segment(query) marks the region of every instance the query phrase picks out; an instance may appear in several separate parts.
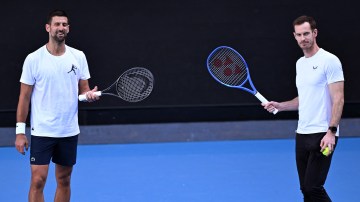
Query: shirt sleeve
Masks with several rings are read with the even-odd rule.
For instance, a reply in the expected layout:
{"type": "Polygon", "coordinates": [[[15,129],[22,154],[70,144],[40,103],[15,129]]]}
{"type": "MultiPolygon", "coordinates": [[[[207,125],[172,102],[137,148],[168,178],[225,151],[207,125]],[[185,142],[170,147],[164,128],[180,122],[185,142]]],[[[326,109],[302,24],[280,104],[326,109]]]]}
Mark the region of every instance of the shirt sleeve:
{"type": "Polygon", "coordinates": [[[342,65],[339,59],[335,56],[329,59],[329,63],[327,64],[326,73],[325,71],[328,85],[329,84],[340,81],[344,81],[344,77],[343,72],[342,65]]]}
{"type": "Polygon", "coordinates": [[[90,74],[87,61],[85,54],[82,51],[81,53],[81,59],[80,63],[81,61],[80,77],[81,80],[86,80],[90,78],[90,74]]]}
{"type": "Polygon", "coordinates": [[[34,60],[32,55],[30,53],[26,58],[23,65],[22,72],[20,79],[20,82],[29,85],[34,85],[35,83],[34,71],[33,66],[34,68],[34,60]]]}

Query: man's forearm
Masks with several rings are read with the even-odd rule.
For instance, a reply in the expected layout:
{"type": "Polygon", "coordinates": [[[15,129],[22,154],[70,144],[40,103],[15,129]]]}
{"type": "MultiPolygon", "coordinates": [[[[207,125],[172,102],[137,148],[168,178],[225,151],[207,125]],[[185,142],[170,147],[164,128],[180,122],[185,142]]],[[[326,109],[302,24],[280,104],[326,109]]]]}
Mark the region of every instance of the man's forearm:
{"type": "Polygon", "coordinates": [[[19,103],[17,108],[16,119],[17,122],[24,122],[25,124],[28,115],[29,109],[29,102],[28,102],[25,100],[19,100],[19,103]]]}
{"type": "Polygon", "coordinates": [[[342,114],[343,110],[344,100],[342,99],[337,100],[334,104],[333,102],[332,110],[332,114],[331,119],[329,125],[332,126],[338,126],[341,119],[342,114]]]}
{"type": "Polygon", "coordinates": [[[299,101],[297,96],[296,98],[293,99],[288,101],[282,102],[280,104],[282,111],[293,111],[298,110],[299,105],[299,101]]]}
{"type": "Polygon", "coordinates": [[[332,110],[331,119],[329,125],[332,126],[338,126],[342,115],[344,103],[344,82],[342,81],[340,82],[338,82],[330,84],[329,87],[332,103],[332,110]]]}

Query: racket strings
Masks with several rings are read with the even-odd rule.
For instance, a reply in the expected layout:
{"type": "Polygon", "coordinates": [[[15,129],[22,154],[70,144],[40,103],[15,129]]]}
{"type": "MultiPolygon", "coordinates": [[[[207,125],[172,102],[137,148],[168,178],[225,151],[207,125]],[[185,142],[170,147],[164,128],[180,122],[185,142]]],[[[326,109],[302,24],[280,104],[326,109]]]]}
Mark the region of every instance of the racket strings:
{"type": "Polygon", "coordinates": [[[153,81],[153,76],[150,71],[144,68],[133,68],[121,75],[117,82],[116,90],[118,95],[123,99],[130,102],[137,102],[142,100],[149,96],[152,91],[153,87],[154,79],[153,81]]]}
{"type": "Polygon", "coordinates": [[[209,63],[210,70],[215,77],[220,81],[225,84],[232,86],[239,86],[243,84],[248,78],[248,71],[247,66],[243,58],[230,49],[221,48],[214,52],[210,58],[209,63]]]}

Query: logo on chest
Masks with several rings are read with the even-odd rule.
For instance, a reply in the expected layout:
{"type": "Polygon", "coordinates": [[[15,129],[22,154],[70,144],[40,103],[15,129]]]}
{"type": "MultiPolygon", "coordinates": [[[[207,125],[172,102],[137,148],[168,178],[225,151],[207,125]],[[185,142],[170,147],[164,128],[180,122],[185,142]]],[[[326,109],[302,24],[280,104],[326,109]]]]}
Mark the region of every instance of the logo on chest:
{"type": "Polygon", "coordinates": [[[318,67],[319,66],[313,66],[313,68],[315,71],[318,67]]]}
{"type": "Polygon", "coordinates": [[[69,72],[66,73],[70,73],[73,72],[76,76],[76,73],[77,67],[74,65],[73,64],[69,72]]]}

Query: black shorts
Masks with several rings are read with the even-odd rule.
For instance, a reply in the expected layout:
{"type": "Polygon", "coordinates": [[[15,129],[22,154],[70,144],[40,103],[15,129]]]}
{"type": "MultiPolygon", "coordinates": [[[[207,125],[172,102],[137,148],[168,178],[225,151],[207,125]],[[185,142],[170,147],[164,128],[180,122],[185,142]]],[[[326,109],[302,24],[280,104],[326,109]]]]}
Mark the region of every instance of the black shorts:
{"type": "Polygon", "coordinates": [[[35,136],[31,135],[30,156],[30,164],[35,165],[48,165],[50,162],[50,158],[56,164],[64,166],[72,166],[76,164],[77,149],[78,139],[78,135],[73,136],[69,137],[59,138],[47,137],[43,137],[35,136]]]}

